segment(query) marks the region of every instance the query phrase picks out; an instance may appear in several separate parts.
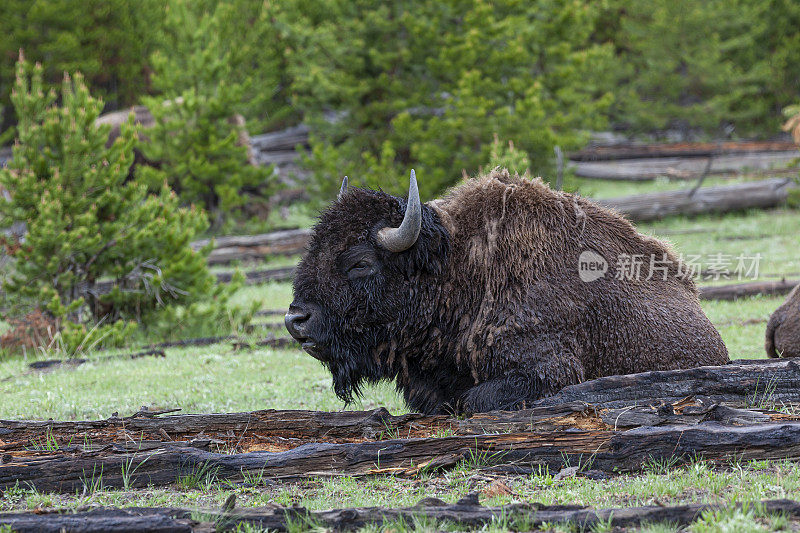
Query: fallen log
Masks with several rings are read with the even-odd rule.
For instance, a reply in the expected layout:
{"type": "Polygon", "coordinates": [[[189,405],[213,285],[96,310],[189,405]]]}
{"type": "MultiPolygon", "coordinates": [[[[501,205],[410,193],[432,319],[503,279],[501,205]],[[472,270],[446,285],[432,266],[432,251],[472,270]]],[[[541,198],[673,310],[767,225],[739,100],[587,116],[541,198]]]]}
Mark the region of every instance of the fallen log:
{"type": "Polygon", "coordinates": [[[148,440],[192,440],[204,435],[250,451],[259,442],[283,442],[283,448],[311,441],[348,442],[403,437],[427,437],[435,435],[478,435],[500,432],[553,431],[562,428],[578,428],[631,427],[628,419],[620,419],[612,410],[640,408],[635,413],[648,417],[648,425],[676,424],[691,425],[708,421],[727,422],[744,418],[778,421],[793,419],[784,414],[771,415],[768,420],[759,412],[720,415],[719,407],[764,408],[785,404],[800,404],[800,362],[792,359],[766,359],[762,360],[740,360],[724,366],[653,372],[600,378],[565,388],[553,396],[539,400],[527,409],[518,411],[478,413],[466,418],[416,414],[392,415],[383,408],[371,411],[335,412],[265,410],[243,413],[205,414],[184,414],[156,417],[147,410],[124,419],[114,416],[105,420],[69,422],[49,421],[0,421],[1,450],[23,449],[29,442],[48,436],[64,443],[89,439],[96,444],[129,440],[126,431],[148,440]],[[699,398],[697,402],[686,402],[691,397],[699,398]]]}
{"type": "Polygon", "coordinates": [[[566,387],[552,396],[538,400],[531,405],[538,407],[581,401],[599,408],[621,408],[639,405],[648,405],[657,399],[671,404],[687,397],[705,397],[711,402],[740,407],[792,404],[800,403],[800,361],[796,359],[776,359],[759,361],[736,362],[723,366],[710,366],[680,370],[654,371],[625,375],[603,377],[566,387]]]}
{"type": "Polygon", "coordinates": [[[783,279],[779,281],[760,281],[737,284],[731,284],[715,286],[702,286],[698,287],[700,299],[707,300],[734,300],[739,298],[748,297],[759,295],[771,296],[788,294],[800,281],[783,279]]]}
{"type": "MultiPolygon", "coordinates": [[[[276,282],[291,281],[294,277],[296,266],[290,266],[288,267],[280,267],[268,269],[257,270],[244,272],[246,285],[252,285],[270,282],[276,282]]],[[[218,283],[229,283],[232,281],[234,272],[220,272],[216,274],[218,283]]]]}
{"type": "Polygon", "coordinates": [[[171,485],[190,476],[201,476],[213,481],[242,482],[248,475],[258,475],[271,480],[300,479],[323,476],[414,475],[452,467],[464,461],[476,466],[497,464],[547,467],[552,472],[577,463],[589,469],[612,474],[637,472],[652,461],[667,461],[676,465],[700,459],[720,464],[734,460],[800,460],[800,421],[735,426],[706,421],[693,426],[642,427],[628,430],[579,430],[400,439],[355,443],[309,443],[282,452],[257,451],[235,454],[211,452],[178,443],[156,443],[160,447],[143,450],[135,442],[123,447],[112,446],[92,452],[71,449],[6,453],[0,466],[0,490],[21,485],[43,491],[73,492],[99,486],[109,488],[171,485]]]}
{"type": "MultiPolygon", "coordinates": [[[[224,510],[196,510],[173,508],[105,508],[77,511],[71,509],[46,511],[41,510],[0,514],[0,524],[22,533],[71,531],[77,533],[136,531],[182,532],[201,531],[241,531],[245,526],[266,531],[289,531],[292,525],[304,524],[334,531],[351,531],[373,526],[404,523],[410,525],[420,518],[437,525],[449,525],[469,530],[500,524],[515,530],[531,530],[554,524],[572,525],[581,530],[590,531],[597,527],[626,528],[665,523],[673,527],[687,526],[699,518],[703,513],[730,507],[722,504],[694,504],[674,506],[654,505],[650,506],[596,509],[574,505],[545,505],[537,503],[515,503],[502,506],[481,506],[477,494],[472,493],[452,505],[436,498],[425,498],[412,507],[399,508],[367,507],[310,511],[302,507],[284,507],[278,506],[224,510]]],[[[765,514],[780,514],[792,518],[800,518],[800,503],[792,500],[764,500],[754,504],[765,514]]]]}
{"type": "Polygon", "coordinates": [[[165,341],[148,345],[148,348],[156,349],[161,348],[186,347],[189,346],[206,346],[237,339],[235,336],[216,336],[212,337],[205,337],[179,340],[175,341],[165,341]]]}
{"type": "Polygon", "coordinates": [[[793,152],[797,154],[798,148],[792,141],[728,141],[726,142],[669,143],[641,144],[623,144],[596,146],[570,153],[568,157],[573,161],[605,161],[629,159],[683,157],[695,157],[706,158],[710,156],[733,154],[745,154],[755,152],[793,152]]]}
{"type": "Polygon", "coordinates": [[[771,152],[757,152],[742,154],[720,155],[700,158],[696,157],[649,158],[641,159],[629,159],[622,161],[574,162],[569,165],[578,177],[596,179],[626,181],[648,181],[664,177],[675,179],[691,179],[706,175],[733,174],[745,171],[761,171],[780,172],[788,168],[800,157],[800,152],[795,151],[771,152]]]}
{"type": "Polygon", "coordinates": [[[165,353],[161,350],[157,349],[151,349],[134,353],[113,355],[92,359],[80,358],[58,359],[53,359],[37,361],[28,364],[29,368],[33,370],[50,370],[59,367],[67,366],[74,367],[81,365],[90,361],[95,362],[103,362],[116,359],[135,359],[149,356],[166,357],[165,353]]]}
{"type": "Polygon", "coordinates": [[[799,188],[794,178],[775,178],[744,183],[700,188],[692,196],[685,190],[650,193],[616,198],[595,200],[599,204],[613,209],[634,221],[651,221],[674,215],[695,215],[711,213],[720,213],[755,208],[763,209],[777,207],[785,203],[790,190],[799,188]]]}
{"type": "Polygon", "coordinates": [[[260,152],[265,152],[294,150],[298,145],[307,146],[309,130],[308,126],[301,124],[300,125],[273,132],[251,136],[251,142],[254,149],[260,152]]]}
{"type": "MultiPolygon", "coordinates": [[[[253,285],[271,282],[280,282],[291,281],[294,277],[296,266],[288,266],[242,272],[245,278],[245,284],[249,285],[253,285]]],[[[82,294],[92,294],[94,297],[109,293],[115,285],[115,281],[100,281],[92,285],[91,288],[85,286],[80,289],[82,294]]],[[[231,283],[235,272],[216,272],[217,283],[231,283]]],[[[129,288],[126,289],[130,291],[145,289],[129,288]]]]}
{"type": "Polygon", "coordinates": [[[467,419],[452,418],[442,415],[408,414],[393,416],[384,408],[367,411],[322,412],[298,410],[266,410],[240,413],[160,415],[145,409],[128,417],[113,416],[105,420],[83,421],[16,421],[0,420],[0,450],[7,452],[26,449],[33,442],[48,440],[61,446],[74,442],[91,441],[94,446],[130,441],[132,436],[145,441],[193,441],[207,437],[241,450],[264,449],[264,442],[275,443],[270,449],[285,449],[309,442],[359,442],[400,437],[428,437],[436,434],[467,435],[540,429],[551,431],[560,427],[575,427],[577,418],[585,418],[582,425],[602,426],[602,421],[588,413],[586,403],[576,403],[520,411],[477,414],[467,419]]]}
{"type": "Polygon", "coordinates": [[[127,533],[137,531],[149,531],[161,533],[191,533],[200,524],[191,519],[192,512],[188,510],[164,508],[103,508],[82,511],[66,510],[42,511],[19,513],[0,513],[0,525],[8,527],[12,531],[20,533],[59,533],[67,531],[74,533],[127,533]]]}
{"type": "Polygon", "coordinates": [[[263,309],[255,312],[254,316],[278,316],[283,317],[286,313],[288,309],[263,309]]]}
{"type": "Polygon", "coordinates": [[[555,470],[575,463],[608,474],[637,471],[650,460],[667,460],[677,463],[697,457],[721,463],[731,459],[800,459],[800,421],[796,415],[758,409],[735,409],[728,405],[769,407],[784,402],[797,404],[800,396],[800,362],[793,360],[743,361],[724,366],[606,377],[566,388],[554,396],[538,401],[533,408],[515,412],[481,413],[466,419],[411,414],[394,417],[384,410],[355,413],[323,413],[304,411],[259,411],[251,413],[208,415],[172,415],[163,417],[144,411],[131,417],[86,422],[0,421],[2,460],[0,464],[0,489],[26,483],[40,490],[73,491],[97,483],[100,473],[105,487],[168,485],[185,476],[212,472],[215,479],[239,481],[252,472],[273,479],[293,479],[317,476],[391,474],[406,475],[451,467],[464,460],[526,471],[541,465],[555,470]],[[211,446],[224,446],[227,453],[214,453],[211,446]],[[91,446],[72,446],[72,442],[88,442],[91,446]],[[697,402],[683,397],[696,394],[697,402]]]}
{"type": "MultiPolygon", "coordinates": [[[[211,265],[228,263],[237,260],[259,259],[271,255],[295,255],[303,252],[309,240],[312,230],[304,228],[302,229],[286,230],[257,235],[250,235],[219,237],[214,239],[214,247],[207,260],[211,265]]],[[[208,239],[192,242],[193,249],[199,249],[209,244],[208,239]]]]}

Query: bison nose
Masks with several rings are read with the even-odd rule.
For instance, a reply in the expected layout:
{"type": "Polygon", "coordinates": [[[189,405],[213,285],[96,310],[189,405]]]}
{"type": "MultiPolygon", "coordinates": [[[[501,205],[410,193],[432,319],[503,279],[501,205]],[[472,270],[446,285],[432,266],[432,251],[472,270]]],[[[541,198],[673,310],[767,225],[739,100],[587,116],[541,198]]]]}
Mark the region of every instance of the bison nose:
{"type": "Polygon", "coordinates": [[[307,336],[305,333],[305,327],[311,314],[307,312],[301,312],[291,309],[285,316],[285,326],[289,333],[296,339],[301,341],[305,340],[307,336]]]}

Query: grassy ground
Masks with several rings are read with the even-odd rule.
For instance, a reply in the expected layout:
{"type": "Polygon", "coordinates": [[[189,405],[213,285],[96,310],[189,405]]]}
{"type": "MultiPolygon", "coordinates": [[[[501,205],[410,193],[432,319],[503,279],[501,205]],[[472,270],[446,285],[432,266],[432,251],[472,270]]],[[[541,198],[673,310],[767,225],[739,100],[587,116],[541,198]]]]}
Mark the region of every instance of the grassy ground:
{"type": "MultiPolygon", "coordinates": [[[[696,502],[738,502],[772,498],[800,498],[800,466],[791,463],[761,462],[713,467],[701,462],[674,469],[650,464],[643,475],[596,480],[579,477],[555,480],[552,471],[500,479],[481,470],[481,464],[465,464],[443,475],[410,480],[389,477],[317,479],[295,484],[227,485],[210,478],[197,483],[169,488],[131,491],[106,490],[80,495],[43,494],[21,489],[7,490],[0,499],[2,509],[89,505],[218,506],[234,491],[238,506],[298,503],[311,509],[364,505],[411,505],[423,497],[436,496],[452,502],[471,490],[482,491],[484,503],[498,504],[519,500],[604,506],[618,506],[696,502]]],[[[61,367],[45,373],[28,371],[27,363],[46,354],[0,360],[0,418],[80,419],[109,417],[114,411],[126,416],[144,406],[155,408],[180,408],[185,412],[228,412],[269,408],[288,409],[337,410],[343,407],[331,390],[329,373],[315,360],[297,349],[234,349],[229,342],[209,346],[166,349],[166,358],[117,359],[101,360],[105,356],[137,350],[137,345],[118,350],[83,354],[91,361],[76,367],[61,367]]],[[[776,279],[782,276],[800,278],[800,257],[797,252],[800,211],[777,210],[671,220],[640,225],[640,231],[669,240],[679,254],[761,255],[759,278],[776,279]]],[[[759,297],[732,302],[703,302],[704,309],[723,337],[733,358],[764,358],[763,338],[767,319],[784,298],[759,297]]],[[[764,515],[756,506],[740,511],[709,514],[693,525],[692,531],[771,531],[795,527],[784,518],[764,515]]],[[[285,309],[291,300],[291,285],[284,282],[242,288],[235,296],[233,305],[257,302],[262,309],[285,309]]],[[[362,401],[348,408],[363,409],[385,406],[395,414],[407,411],[390,383],[368,389],[362,401]]],[[[623,189],[617,184],[593,185],[601,196],[614,196],[623,189]]],[[[282,335],[279,317],[258,317],[263,323],[278,323],[273,331],[282,335]]],[[[291,264],[292,259],[273,260],[269,266],[291,264]]],[[[498,523],[489,530],[507,530],[512,524],[498,523]]],[[[649,531],[671,531],[675,528],[652,527],[649,531]]]]}

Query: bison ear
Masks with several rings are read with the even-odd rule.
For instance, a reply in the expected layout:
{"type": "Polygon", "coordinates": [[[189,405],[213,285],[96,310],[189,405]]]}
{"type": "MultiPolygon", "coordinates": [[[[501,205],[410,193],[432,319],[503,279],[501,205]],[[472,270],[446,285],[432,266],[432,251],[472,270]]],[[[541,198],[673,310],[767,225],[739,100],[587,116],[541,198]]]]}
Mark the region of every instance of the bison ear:
{"type": "Polygon", "coordinates": [[[341,200],[347,191],[348,187],[348,177],[345,175],[342,182],[339,193],[338,192],[337,200],[341,200]]]}

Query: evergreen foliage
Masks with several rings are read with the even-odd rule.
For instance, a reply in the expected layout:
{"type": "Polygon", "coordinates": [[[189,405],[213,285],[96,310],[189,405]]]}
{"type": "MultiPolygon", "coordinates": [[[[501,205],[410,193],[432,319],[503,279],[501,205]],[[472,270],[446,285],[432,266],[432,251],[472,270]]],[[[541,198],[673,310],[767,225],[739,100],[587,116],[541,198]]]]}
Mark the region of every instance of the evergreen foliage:
{"type": "Polygon", "coordinates": [[[304,122],[312,127],[312,149],[306,163],[313,173],[312,196],[327,201],[345,173],[362,185],[381,186],[397,194],[405,190],[408,167],[419,171],[422,196],[431,197],[461,177],[490,164],[493,134],[515,146],[530,161],[532,173],[553,176],[553,145],[568,151],[581,145],[588,131],[612,126],[631,133],[661,136],[668,130],[690,137],[773,136],[779,129],[782,109],[800,98],[800,3],[793,0],[602,0],[498,0],[405,0],[389,3],[372,0],[85,0],[7,0],[0,5],[0,102],[6,127],[17,120],[9,108],[15,56],[21,46],[32,59],[44,62],[43,88],[58,87],[63,71],[82,71],[92,92],[105,98],[109,110],[145,100],[159,120],[143,149],[150,160],[163,161],[162,169],[142,172],[153,192],[166,180],[185,204],[195,202],[209,209],[216,224],[222,213],[273,191],[269,171],[245,165],[246,151],[236,143],[242,127],[229,122],[237,112],[245,118],[251,134],[304,122]]]}
{"type": "Polygon", "coordinates": [[[158,167],[141,168],[140,177],[155,189],[165,182],[176,191],[184,203],[198,203],[212,213],[216,223],[223,212],[243,204],[247,193],[257,193],[265,197],[270,191],[268,184],[273,169],[248,164],[248,148],[239,138],[246,133],[243,125],[237,124],[235,117],[247,85],[235,81],[232,66],[233,51],[222,38],[221,24],[230,17],[228,6],[222,4],[212,13],[197,12],[188,1],[176,1],[169,4],[164,22],[165,36],[161,48],[152,58],[154,88],[160,92],[159,96],[146,98],[145,102],[157,123],[147,131],[147,142],[142,146],[148,159],[159,162],[158,167]]]}
{"type": "Polygon", "coordinates": [[[64,72],[82,72],[92,93],[101,96],[112,110],[134,104],[139,97],[148,91],[148,57],[152,53],[159,30],[165,0],[3,0],[0,4],[0,106],[5,109],[5,125],[11,125],[16,119],[11,111],[10,93],[15,81],[15,62],[20,49],[24,49],[29,60],[42,63],[44,67],[43,78],[45,89],[59,88],[64,72]]]}
{"type": "Polygon", "coordinates": [[[305,110],[314,130],[310,162],[321,197],[331,197],[342,174],[347,174],[358,183],[382,187],[398,194],[407,187],[407,168],[417,168],[422,196],[430,197],[456,181],[464,172],[471,173],[488,164],[493,134],[510,141],[530,158],[534,172],[547,175],[553,167],[553,146],[558,144],[566,150],[579,147],[585,140],[585,131],[604,127],[604,112],[611,100],[606,79],[598,73],[612,60],[610,48],[590,42],[598,11],[594,6],[571,0],[538,0],[534,2],[468,0],[443,2],[409,1],[388,4],[371,0],[347,1],[329,0],[317,3],[297,1],[286,7],[281,26],[290,29],[288,56],[298,106],[305,110]]]}
{"type": "Polygon", "coordinates": [[[491,149],[488,167],[491,169],[496,167],[507,168],[512,174],[514,173],[522,175],[529,171],[531,165],[527,155],[522,151],[517,149],[512,141],[505,143],[501,142],[496,134],[491,149]]]}
{"type": "Polygon", "coordinates": [[[611,116],[617,125],[633,132],[648,132],[676,129],[687,135],[694,134],[719,136],[724,129],[733,127],[737,136],[772,135],[778,130],[781,108],[797,99],[800,80],[800,5],[790,0],[693,0],[678,2],[663,0],[640,2],[633,0],[611,0],[608,11],[601,18],[605,25],[598,27],[598,37],[615,43],[619,78],[616,83],[616,102],[611,116]]]}
{"type": "Polygon", "coordinates": [[[237,84],[240,88],[240,100],[237,104],[237,111],[247,118],[247,128],[252,133],[258,133],[294,124],[302,117],[301,110],[291,105],[291,81],[287,70],[285,32],[276,18],[283,8],[283,2],[266,2],[262,0],[196,0],[190,5],[194,13],[214,19],[214,30],[220,42],[225,46],[227,69],[225,75],[228,82],[237,84]]]}
{"type": "Polygon", "coordinates": [[[73,347],[86,343],[86,335],[96,338],[123,333],[129,321],[143,320],[163,305],[186,305],[222,295],[206,265],[207,250],[193,251],[189,242],[206,227],[205,216],[199,208],[179,208],[177,197],[165,184],[155,196],[147,193],[145,185],[126,180],[136,136],[131,120],[122,127],[120,138],[106,148],[109,127],[94,125],[103,103],[91,97],[81,75],[64,77],[60,95],[46,89],[41,66],[32,67],[21,58],[11,98],[19,120],[17,141],[8,168],[0,170],[0,185],[11,193],[0,201],[0,223],[5,227],[16,221],[26,221],[28,233],[21,239],[4,238],[4,244],[13,266],[2,287],[16,314],[39,308],[58,320],[65,344],[73,347]],[[101,287],[108,281],[114,286],[109,292],[101,287]]]}

